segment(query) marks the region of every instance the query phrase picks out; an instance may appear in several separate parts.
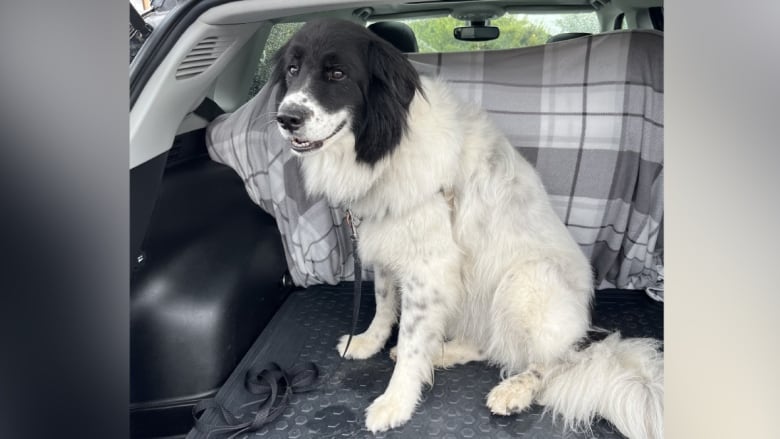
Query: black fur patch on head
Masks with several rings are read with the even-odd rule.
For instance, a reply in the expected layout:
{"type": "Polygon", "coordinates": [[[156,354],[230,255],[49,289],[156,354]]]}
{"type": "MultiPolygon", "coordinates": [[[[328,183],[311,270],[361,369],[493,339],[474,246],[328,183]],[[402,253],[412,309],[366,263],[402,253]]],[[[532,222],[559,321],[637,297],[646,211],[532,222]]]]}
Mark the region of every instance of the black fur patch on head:
{"type": "Polygon", "coordinates": [[[409,106],[417,91],[422,92],[419,75],[403,53],[362,26],[345,20],[331,19],[319,19],[307,23],[273,57],[274,68],[270,81],[278,84],[277,106],[288,92],[306,86],[320,105],[333,112],[347,107],[351,114],[357,161],[372,165],[391,153],[400,142],[406,130],[409,106]],[[336,82],[328,79],[327,71],[334,66],[345,72],[346,79],[336,82]],[[287,74],[291,65],[298,67],[296,75],[287,74]]]}
{"type": "Polygon", "coordinates": [[[368,64],[371,75],[367,94],[362,131],[358,137],[357,144],[358,159],[371,163],[375,162],[391,152],[401,140],[407,127],[408,109],[416,91],[421,88],[419,76],[402,52],[383,40],[376,39],[369,45],[368,64]]]}

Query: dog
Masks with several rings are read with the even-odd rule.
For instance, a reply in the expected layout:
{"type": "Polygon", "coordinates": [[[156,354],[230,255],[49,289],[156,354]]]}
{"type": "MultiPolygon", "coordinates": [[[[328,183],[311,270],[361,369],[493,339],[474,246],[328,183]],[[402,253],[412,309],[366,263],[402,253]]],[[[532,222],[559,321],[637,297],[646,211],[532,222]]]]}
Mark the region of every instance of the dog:
{"type": "Polygon", "coordinates": [[[399,327],[394,370],[385,392],[371,403],[366,412],[366,428],[375,433],[404,425],[412,416],[425,384],[432,384],[434,369],[481,360],[501,367],[503,380],[485,397],[488,408],[496,415],[517,414],[536,402],[563,419],[566,429],[587,429],[597,415],[608,420],[629,438],[662,438],[663,407],[663,357],[656,339],[623,339],[616,333],[583,348],[590,326],[590,306],[594,291],[591,265],[553,209],[536,170],[512,147],[483,111],[457,101],[443,80],[421,76],[399,50],[356,23],[324,18],[307,23],[276,53],[271,81],[278,87],[276,121],[281,134],[299,160],[306,192],[347,209],[361,219],[358,255],[375,269],[376,312],[366,332],[355,336],[345,354],[348,334],[340,339],[336,348],[349,359],[366,359],[381,351],[397,322],[399,327]]]}

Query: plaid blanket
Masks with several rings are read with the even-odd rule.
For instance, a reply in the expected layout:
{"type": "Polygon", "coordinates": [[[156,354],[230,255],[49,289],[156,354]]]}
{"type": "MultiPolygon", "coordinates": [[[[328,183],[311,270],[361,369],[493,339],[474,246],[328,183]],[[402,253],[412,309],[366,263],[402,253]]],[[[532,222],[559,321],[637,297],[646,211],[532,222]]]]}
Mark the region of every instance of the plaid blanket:
{"type": "MultiPolygon", "coordinates": [[[[663,174],[663,35],[654,31],[620,31],[532,47],[499,51],[408,55],[419,72],[439,76],[449,81],[456,95],[485,109],[521,154],[537,167],[554,207],[592,263],[598,288],[646,288],[658,278],[657,266],[662,266],[663,174]]],[[[211,159],[232,167],[243,179],[251,199],[276,218],[283,239],[289,269],[296,284],[305,286],[353,279],[352,251],[343,211],[321,199],[311,199],[304,194],[299,166],[272,122],[277,89],[267,86],[236,112],[218,117],[207,130],[207,143],[211,159]]],[[[364,276],[373,277],[369,266],[364,276]]]]}

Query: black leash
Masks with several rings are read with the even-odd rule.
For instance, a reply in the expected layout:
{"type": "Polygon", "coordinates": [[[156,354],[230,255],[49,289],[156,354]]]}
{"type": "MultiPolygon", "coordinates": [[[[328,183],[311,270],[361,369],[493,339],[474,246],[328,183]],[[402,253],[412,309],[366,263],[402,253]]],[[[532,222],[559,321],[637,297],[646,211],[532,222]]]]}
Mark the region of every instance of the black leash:
{"type": "Polygon", "coordinates": [[[319,370],[314,363],[308,362],[293,367],[288,371],[284,371],[277,363],[270,363],[264,367],[252,368],[246,373],[244,384],[246,391],[260,398],[249,402],[239,407],[241,411],[238,415],[231,412],[213,398],[200,401],[193,407],[192,414],[195,421],[195,429],[206,434],[207,438],[215,435],[231,433],[227,439],[232,439],[242,434],[254,432],[279,417],[287,406],[289,399],[293,393],[304,393],[315,389],[319,376],[319,370]],[[216,409],[222,419],[220,423],[207,423],[201,419],[204,412],[211,408],[216,409]],[[251,410],[242,410],[248,407],[256,406],[257,412],[249,421],[241,421],[251,410]]]}
{"type": "Polygon", "coordinates": [[[350,209],[347,209],[345,218],[350,228],[350,236],[352,245],[354,265],[354,279],[353,302],[353,309],[351,329],[346,346],[342,355],[342,359],[346,355],[353,337],[356,331],[362,292],[362,264],[358,252],[358,241],[359,239],[357,229],[360,224],[360,218],[355,216],[350,209]]]}

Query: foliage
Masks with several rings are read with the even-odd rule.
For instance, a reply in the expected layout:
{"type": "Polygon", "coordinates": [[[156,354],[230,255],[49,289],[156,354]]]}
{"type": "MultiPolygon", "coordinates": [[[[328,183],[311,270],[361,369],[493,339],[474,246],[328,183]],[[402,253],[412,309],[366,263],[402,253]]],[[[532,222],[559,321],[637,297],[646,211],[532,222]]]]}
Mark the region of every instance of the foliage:
{"type": "Polygon", "coordinates": [[[600,27],[598,19],[596,15],[592,13],[574,13],[562,15],[556,20],[556,24],[560,30],[560,32],[584,32],[596,34],[600,32],[600,27]]]}
{"type": "Polygon", "coordinates": [[[500,36],[496,40],[477,42],[472,42],[456,40],[453,36],[453,28],[465,25],[462,21],[449,17],[420,20],[411,20],[406,22],[414,31],[417,39],[420,52],[443,52],[505,49],[543,44],[549,36],[548,32],[541,26],[530,21],[526,18],[518,18],[507,15],[491,21],[491,25],[500,27],[500,36]]]}
{"type": "Polygon", "coordinates": [[[272,67],[270,61],[274,54],[302,27],[304,23],[280,23],[273,26],[261,56],[258,62],[258,67],[249,91],[249,98],[255,96],[267,81],[270,75],[272,67]]]}

